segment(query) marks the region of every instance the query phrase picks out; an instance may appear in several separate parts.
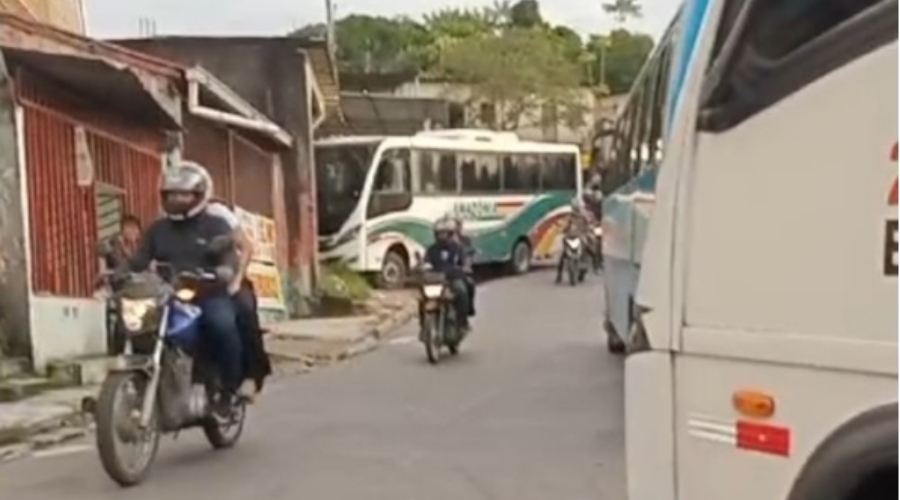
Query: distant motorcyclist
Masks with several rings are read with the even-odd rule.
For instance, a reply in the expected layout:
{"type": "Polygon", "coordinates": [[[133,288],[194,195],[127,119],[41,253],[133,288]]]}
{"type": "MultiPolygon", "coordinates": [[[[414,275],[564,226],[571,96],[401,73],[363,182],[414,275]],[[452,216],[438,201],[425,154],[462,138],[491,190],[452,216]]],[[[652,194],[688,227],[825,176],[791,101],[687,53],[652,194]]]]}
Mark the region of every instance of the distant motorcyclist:
{"type": "MultiPolygon", "coordinates": [[[[212,257],[207,252],[207,244],[215,238],[232,234],[232,228],[220,217],[205,213],[211,194],[208,171],[196,163],[186,162],[168,169],[163,174],[160,189],[161,202],[165,216],[155,221],[144,233],[140,245],[130,261],[130,269],[135,272],[145,272],[153,261],[169,265],[174,272],[204,270],[226,265],[235,269],[237,257],[233,251],[225,255],[212,257]]],[[[201,328],[205,345],[218,366],[225,393],[228,397],[221,400],[230,404],[242,381],[242,352],[240,335],[238,330],[235,305],[229,294],[227,283],[212,284],[197,305],[202,309],[201,328]]]]}
{"type": "Polygon", "coordinates": [[[470,316],[475,316],[475,302],[476,284],[473,273],[475,250],[471,238],[464,233],[464,222],[459,216],[454,218],[456,236],[457,240],[464,250],[466,260],[464,266],[466,273],[465,281],[467,286],[469,301],[468,312],[470,316]]]}
{"type": "MultiPolygon", "coordinates": [[[[592,238],[592,223],[593,217],[586,209],[582,200],[576,197],[572,200],[567,220],[565,224],[563,234],[568,235],[573,234],[580,238],[586,249],[589,254],[593,255],[591,246],[592,238]]],[[[563,252],[560,256],[557,267],[556,283],[561,283],[565,262],[565,253],[563,252]]]]}
{"type": "Polygon", "coordinates": [[[465,330],[469,330],[469,300],[468,287],[466,283],[466,264],[467,260],[465,248],[459,243],[456,237],[456,225],[450,217],[444,217],[435,222],[434,227],[435,242],[429,246],[425,253],[424,260],[435,272],[444,273],[454,294],[454,307],[459,318],[461,327],[465,330]]]}

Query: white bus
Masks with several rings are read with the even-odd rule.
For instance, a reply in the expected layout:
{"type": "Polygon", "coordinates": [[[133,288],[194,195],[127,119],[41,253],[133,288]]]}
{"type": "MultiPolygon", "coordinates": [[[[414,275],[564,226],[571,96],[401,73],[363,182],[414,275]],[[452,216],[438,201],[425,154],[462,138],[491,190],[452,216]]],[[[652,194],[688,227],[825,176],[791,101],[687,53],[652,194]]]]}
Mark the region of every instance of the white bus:
{"type": "Polygon", "coordinates": [[[317,141],[315,147],[320,254],[323,259],[344,261],[354,270],[377,274],[380,285],[386,288],[396,288],[404,284],[413,257],[433,241],[432,227],[435,220],[444,215],[460,216],[476,248],[476,263],[509,262],[513,272],[526,273],[533,263],[540,263],[553,259],[559,248],[560,221],[568,211],[572,198],[581,194],[581,163],[579,147],[572,145],[522,141],[513,133],[460,129],[422,132],[410,137],[388,137],[366,136],[328,138],[317,141]]]}
{"type": "Polygon", "coordinates": [[[638,280],[636,325],[626,340],[626,434],[629,500],[878,500],[898,498],[898,306],[897,251],[898,25],[897,0],[689,0],[682,11],[671,75],[663,152],[638,280]]]}

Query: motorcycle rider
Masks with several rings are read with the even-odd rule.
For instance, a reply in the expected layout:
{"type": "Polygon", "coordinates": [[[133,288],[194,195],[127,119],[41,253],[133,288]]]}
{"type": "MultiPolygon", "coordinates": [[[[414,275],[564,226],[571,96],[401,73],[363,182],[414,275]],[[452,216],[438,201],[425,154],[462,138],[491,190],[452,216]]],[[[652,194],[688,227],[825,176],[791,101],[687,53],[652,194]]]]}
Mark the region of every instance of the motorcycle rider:
{"type": "MultiPolygon", "coordinates": [[[[582,243],[589,254],[593,255],[591,244],[592,218],[589,212],[585,208],[582,200],[576,197],[572,201],[570,207],[570,212],[563,233],[564,235],[575,234],[582,240],[582,243]]],[[[556,283],[561,283],[565,260],[565,251],[560,256],[557,267],[556,283]]]]}
{"type": "Polygon", "coordinates": [[[465,259],[464,269],[466,273],[465,280],[467,288],[469,303],[468,312],[469,316],[475,316],[475,301],[476,283],[473,274],[473,269],[475,250],[470,237],[464,234],[464,223],[461,217],[454,217],[456,238],[458,242],[462,247],[464,251],[465,259]]]}
{"type": "MultiPolygon", "coordinates": [[[[165,217],[156,220],[144,233],[140,245],[130,261],[131,271],[138,272],[146,271],[152,262],[165,263],[175,272],[215,268],[222,266],[235,267],[236,256],[234,251],[212,259],[207,252],[207,244],[217,237],[233,234],[232,228],[221,218],[205,212],[211,196],[210,177],[205,168],[195,163],[185,162],[166,170],[161,178],[160,195],[165,217]]],[[[228,292],[228,284],[213,284],[197,304],[202,310],[201,327],[206,347],[218,366],[225,396],[221,400],[229,409],[242,380],[242,346],[237,324],[237,313],[235,305],[228,292]]]]}
{"type": "MultiPolygon", "coordinates": [[[[245,378],[240,391],[241,396],[252,402],[262,389],[265,379],[272,371],[270,359],[265,351],[262,339],[262,329],[259,322],[256,293],[252,283],[246,276],[254,250],[253,242],[244,230],[231,205],[223,199],[212,197],[205,212],[225,220],[232,229],[239,260],[238,271],[227,289],[234,300],[237,311],[237,320],[243,346],[243,363],[245,378]]],[[[212,187],[212,178],[207,180],[212,187]]]]}
{"type": "Polygon", "coordinates": [[[456,225],[450,217],[443,217],[434,223],[435,242],[429,246],[425,253],[424,260],[435,271],[446,275],[454,295],[454,306],[460,322],[460,327],[464,330],[469,330],[469,299],[465,268],[467,258],[463,247],[456,238],[456,225]]]}

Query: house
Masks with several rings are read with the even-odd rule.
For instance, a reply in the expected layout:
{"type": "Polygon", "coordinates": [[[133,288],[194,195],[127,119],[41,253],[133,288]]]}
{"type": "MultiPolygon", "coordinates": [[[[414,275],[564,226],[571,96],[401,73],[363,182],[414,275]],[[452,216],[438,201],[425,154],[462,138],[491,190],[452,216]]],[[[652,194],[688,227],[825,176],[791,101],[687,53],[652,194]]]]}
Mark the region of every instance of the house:
{"type": "Polygon", "coordinates": [[[248,218],[270,220],[271,261],[277,270],[279,242],[277,224],[286,214],[274,195],[282,191],[278,178],[280,156],[293,145],[292,137],[201,67],[183,65],[8,14],[0,14],[0,213],[4,219],[0,231],[0,356],[30,358],[38,371],[51,360],[106,353],[105,303],[92,297],[100,265],[96,250],[98,241],[116,231],[121,216],[126,212],[137,216],[147,225],[159,216],[158,182],[164,166],[183,156],[199,157],[213,151],[227,151],[229,156],[207,162],[212,173],[225,188],[227,198],[247,207],[248,218]]]}

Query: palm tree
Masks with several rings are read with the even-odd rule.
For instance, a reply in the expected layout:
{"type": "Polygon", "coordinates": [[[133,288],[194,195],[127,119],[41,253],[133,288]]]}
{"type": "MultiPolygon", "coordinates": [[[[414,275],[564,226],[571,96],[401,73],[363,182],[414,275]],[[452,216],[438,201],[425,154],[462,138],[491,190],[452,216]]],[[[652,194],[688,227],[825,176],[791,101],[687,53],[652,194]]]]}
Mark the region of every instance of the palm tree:
{"type": "Polygon", "coordinates": [[[605,12],[612,15],[618,24],[623,24],[632,18],[638,18],[642,17],[642,7],[638,2],[638,0],[611,0],[602,4],[602,7],[605,12]]]}

